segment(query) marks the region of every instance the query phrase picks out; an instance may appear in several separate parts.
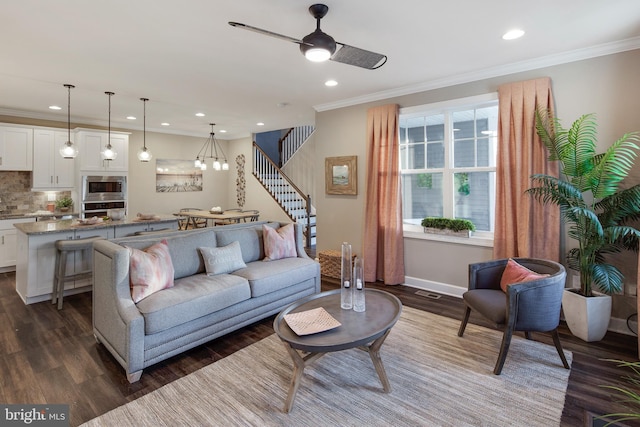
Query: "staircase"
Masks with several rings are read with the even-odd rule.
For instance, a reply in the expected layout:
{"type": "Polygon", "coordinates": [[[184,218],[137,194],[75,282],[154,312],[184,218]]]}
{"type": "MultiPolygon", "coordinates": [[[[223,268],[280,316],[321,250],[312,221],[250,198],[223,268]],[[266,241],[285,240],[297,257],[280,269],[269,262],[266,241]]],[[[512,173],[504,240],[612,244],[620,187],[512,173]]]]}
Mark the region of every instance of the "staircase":
{"type": "MultiPolygon", "coordinates": [[[[275,162],[271,160],[261,148],[253,142],[253,174],[256,178],[279,205],[291,220],[304,226],[305,246],[309,248],[315,246],[316,234],[316,217],[311,204],[311,196],[307,195],[296,186],[275,162]]],[[[313,131],[313,126],[302,126],[298,128],[291,128],[279,142],[281,163],[286,164],[294,153],[306,140],[313,131]]]]}

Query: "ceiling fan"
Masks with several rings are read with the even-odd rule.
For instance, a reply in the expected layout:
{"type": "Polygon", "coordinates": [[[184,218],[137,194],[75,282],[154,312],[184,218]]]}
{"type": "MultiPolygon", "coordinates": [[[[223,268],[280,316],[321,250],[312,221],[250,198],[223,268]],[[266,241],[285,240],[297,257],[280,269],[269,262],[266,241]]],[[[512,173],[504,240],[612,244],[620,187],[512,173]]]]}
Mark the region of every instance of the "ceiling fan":
{"type": "Polygon", "coordinates": [[[386,63],[387,59],[386,55],[381,54],[362,49],[339,42],[335,41],[333,37],[320,30],[320,21],[328,13],[329,7],[323,4],[314,4],[309,7],[310,14],[316,19],[317,25],[316,30],[306,36],[301,40],[259,28],[237,22],[228,22],[231,26],[259,33],[295,43],[299,45],[301,51],[307,59],[316,62],[320,62],[330,60],[373,70],[379,68],[386,63]]]}

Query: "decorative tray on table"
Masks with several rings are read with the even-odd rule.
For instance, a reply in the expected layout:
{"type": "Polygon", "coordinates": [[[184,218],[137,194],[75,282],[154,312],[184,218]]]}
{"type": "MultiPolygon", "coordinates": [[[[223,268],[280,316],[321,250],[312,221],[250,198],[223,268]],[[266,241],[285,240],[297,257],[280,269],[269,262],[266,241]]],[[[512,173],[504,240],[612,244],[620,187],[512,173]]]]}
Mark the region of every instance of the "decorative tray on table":
{"type": "Polygon", "coordinates": [[[323,308],[319,307],[314,309],[284,315],[284,319],[291,329],[299,336],[313,334],[333,329],[342,325],[341,323],[334,318],[323,308]]]}

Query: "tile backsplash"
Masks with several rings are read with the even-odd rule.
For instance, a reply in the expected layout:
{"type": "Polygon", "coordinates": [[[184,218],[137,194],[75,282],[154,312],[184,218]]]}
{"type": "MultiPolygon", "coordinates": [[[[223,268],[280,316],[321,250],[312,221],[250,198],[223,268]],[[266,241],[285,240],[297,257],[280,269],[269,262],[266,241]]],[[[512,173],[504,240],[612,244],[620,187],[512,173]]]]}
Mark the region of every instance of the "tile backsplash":
{"type": "MultiPolygon", "coordinates": [[[[40,210],[46,210],[50,192],[36,191],[31,191],[32,172],[26,171],[0,171],[0,213],[5,214],[17,214],[28,213],[40,210]]],[[[71,197],[71,191],[54,191],[55,199],[65,196],[71,197]]]]}

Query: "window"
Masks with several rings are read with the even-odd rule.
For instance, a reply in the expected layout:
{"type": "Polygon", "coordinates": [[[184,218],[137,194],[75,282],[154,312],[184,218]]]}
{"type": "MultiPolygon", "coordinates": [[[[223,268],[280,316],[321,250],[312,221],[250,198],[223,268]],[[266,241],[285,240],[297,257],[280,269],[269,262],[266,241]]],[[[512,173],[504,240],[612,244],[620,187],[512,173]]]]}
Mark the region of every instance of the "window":
{"type": "Polygon", "coordinates": [[[495,176],[498,109],[497,93],[485,96],[423,106],[401,109],[399,127],[401,181],[403,202],[403,219],[405,224],[420,225],[421,220],[427,216],[470,219],[479,232],[493,232],[495,205],[495,176]]]}

